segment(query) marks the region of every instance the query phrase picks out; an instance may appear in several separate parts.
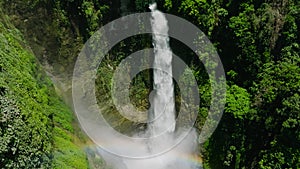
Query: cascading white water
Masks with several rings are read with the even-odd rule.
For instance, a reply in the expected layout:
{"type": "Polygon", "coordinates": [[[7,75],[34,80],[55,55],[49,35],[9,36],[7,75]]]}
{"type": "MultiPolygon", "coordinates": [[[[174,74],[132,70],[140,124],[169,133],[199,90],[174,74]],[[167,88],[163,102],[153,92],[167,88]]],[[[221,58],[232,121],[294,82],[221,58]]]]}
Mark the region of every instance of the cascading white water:
{"type": "Polygon", "coordinates": [[[120,149],[126,153],[134,152],[137,150],[148,157],[142,158],[129,158],[117,156],[108,152],[98,149],[99,154],[105,159],[105,161],[115,169],[197,169],[202,168],[197,155],[197,133],[192,129],[187,136],[183,140],[179,140],[174,136],[177,134],[175,130],[176,123],[175,118],[175,109],[174,88],[172,74],[172,52],[169,46],[169,37],[163,35],[168,35],[168,22],[164,14],[156,9],[156,5],[155,3],[150,6],[152,16],[151,23],[153,34],[154,56],[155,56],[153,64],[154,70],[154,87],[153,96],[151,103],[152,107],[149,118],[148,129],[143,133],[137,133],[137,137],[145,138],[145,136],[152,138],[152,141],[146,140],[141,142],[127,141],[122,142],[119,144],[115,144],[116,148],[120,149]],[[152,152],[158,152],[165,147],[171,147],[168,151],[164,150],[159,154],[153,156],[152,152]],[[159,138],[155,136],[160,135],[159,138]]]}
{"type": "Polygon", "coordinates": [[[154,59],[153,67],[155,67],[154,72],[154,86],[155,94],[153,100],[153,107],[154,107],[152,120],[153,122],[150,128],[152,130],[151,134],[159,134],[165,131],[172,133],[175,129],[175,111],[174,88],[172,76],[172,52],[169,46],[169,37],[167,36],[159,35],[162,34],[167,35],[168,31],[168,26],[167,21],[163,13],[157,10],[156,9],[156,3],[149,6],[152,12],[152,18],[151,22],[153,34],[153,41],[155,58],[154,59]]]}

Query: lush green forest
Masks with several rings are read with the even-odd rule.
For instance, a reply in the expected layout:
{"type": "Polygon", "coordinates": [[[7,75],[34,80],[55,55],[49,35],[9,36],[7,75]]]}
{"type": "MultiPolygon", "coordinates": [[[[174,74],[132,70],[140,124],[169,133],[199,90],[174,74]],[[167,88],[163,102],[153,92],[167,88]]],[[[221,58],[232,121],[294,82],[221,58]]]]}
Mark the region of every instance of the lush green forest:
{"type": "MultiPolygon", "coordinates": [[[[294,0],[156,0],[159,10],[184,18],[193,23],[207,35],[217,50],[225,69],[227,86],[226,103],[222,119],[212,136],[200,148],[204,163],[204,168],[209,169],[229,168],[262,169],[300,169],[300,10],[300,1],[294,0]]],[[[105,168],[105,163],[100,160],[92,165],[89,159],[90,153],[85,147],[91,142],[83,133],[78,125],[69,100],[71,92],[70,86],[73,68],[78,54],[85,42],[97,29],[115,19],[128,14],[149,11],[148,6],[152,1],[136,0],[20,0],[0,0],[0,151],[0,168],[105,168]],[[66,86],[52,85],[53,76],[63,81],[66,86]]],[[[108,104],[110,99],[107,92],[110,88],[112,73],[122,59],[134,52],[152,45],[151,35],[139,35],[121,41],[107,55],[98,71],[96,80],[97,90],[96,95],[100,104],[108,104]]],[[[195,127],[200,130],[207,115],[211,99],[210,82],[202,64],[197,56],[181,43],[171,38],[170,45],[174,53],[179,56],[193,69],[199,88],[201,105],[195,127]]],[[[151,70],[140,73],[133,81],[130,92],[131,98],[137,108],[143,110],[149,107],[148,97],[151,87],[151,70]]],[[[105,115],[119,131],[125,128],[131,130],[144,125],[131,122],[118,116],[111,117],[117,112],[111,107],[105,115]]],[[[181,92],[176,88],[175,93],[181,92]]]]}

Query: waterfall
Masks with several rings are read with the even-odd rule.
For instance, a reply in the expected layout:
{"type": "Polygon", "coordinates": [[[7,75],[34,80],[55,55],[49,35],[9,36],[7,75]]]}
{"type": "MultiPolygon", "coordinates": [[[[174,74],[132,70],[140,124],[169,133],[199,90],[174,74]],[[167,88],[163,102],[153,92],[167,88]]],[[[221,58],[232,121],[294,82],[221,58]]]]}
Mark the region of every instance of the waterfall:
{"type": "Polygon", "coordinates": [[[154,52],[155,56],[153,66],[155,68],[153,73],[154,79],[154,84],[153,88],[155,92],[153,100],[153,116],[149,116],[153,118],[149,120],[152,121],[152,125],[150,128],[154,131],[150,133],[157,134],[166,131],[170,132],[174,132],[175,128],[175,111],[174,88],[172,76],[172,52],[169,46],[169,37],[167,36],[159,35],[162,34],[167,35],[168,31],[168,23],[163,13],[157,10],[156,9],[156,4],[151,4],[150,8],[152,12],[152,18],[151,22],[153,34],[153,38],[154,52]]]}
{"type": "MultiPolygon", "coordinates": [[[[153,90],[150,95],[151,108],[149,114],[148,127],[146,131],[135,135],[136,140],[112,140],[112,144],[110,148],[115,149],[119,149],[123,154],[138,155],[136,158],[120,156],[107,152],[100,148],[98,148],[98,152],[111,167],[115,169],[197,169],[201,168],[201,158],[197,154],[197,134],[195,130],[187,131],[182,133],[187,133],[184,138],[178,136],[180,132],[186,129],[176,126],[175,113],[175,108],[174,87],[172,75],[172,52],[169,45],[168,28],[168,22],[164,14],[156,9],[156,4],[152,4],[149,8],[151,9],[151,23],[153,35],[154,55],[154,60],[153,65],[154,69],[153,74],[153,90]],[[138,156],[140,153],[143,156],[138,156]]],[[[103,134],[109,136],[108,132],[103,134]]]]}
{"type": "MultiPolygon", "coordinates": [[[[152,151],[160,150],[166,145],[171,147],[178,141],[175,136],[177,134],[175,130],[176,123],[175,116],[175,108],[174,87],[172,75],[172,52],[169,45],[169,41],[168,32],[169,28],[167,19],[163,13],[156,9],[156,3],[149,6],[152,16],[151,23],[153,35],[154,57],[153,68],[154,66],[153,75],[153,90],[150,95],[154,97],[149,99],[152,107],[150,110],[148,131],[145,132],[153,138],[159,135],[160,139],[155,139],[151,142],[145,141],[143,146],[139,145],[135,145],[138,147],[146,147],[150,155],[152,151]]],[[[199,158],[196,154],[197,149],[196,132],[192,131],[182,142],[168,151],[153,157],[141,159],[123,159],[127,169],[171,169],[200,169],[202,165],[194,161],[199,161],[199,158]]]]}

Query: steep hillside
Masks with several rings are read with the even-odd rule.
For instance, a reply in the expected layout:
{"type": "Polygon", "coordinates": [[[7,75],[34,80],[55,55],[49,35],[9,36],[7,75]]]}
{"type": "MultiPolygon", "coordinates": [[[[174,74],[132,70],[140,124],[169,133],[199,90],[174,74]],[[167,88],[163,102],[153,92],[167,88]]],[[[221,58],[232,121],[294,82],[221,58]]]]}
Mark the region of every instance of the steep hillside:
{"type": "Polygon", "coordinates": [[[83,145],[83,139],[78,138],[78,129],[72,125],[74,118],[70,110],[55,93],[52,83],[42,70],[33,54],[23,38],[22,34],[11,24],[8,17],[1,12],[0,25],[0,168],[76,168],[81,169],[88,168],[88,164],[86,156],[80,145],[83,145]]]}
{"type": "MultiPolygon", "coordinates": [[[[188,20],[204,32],[215,46],[222,61],[226,74],[227,91],[225,108],[221,121],[214,133],[201,147],[205,169],[224,168],[267,169],[300,168],[300,35],[300,0],[246,0],[240,1],[228,0],[156,0],[158,8],[162,12],[170,13],[188,20]]],[[[56,95],[50,81],[36,62],[36,57],[51,75],[61,83],[64,89],[61,93],[70,102],[72,73],[77,56],[86,40],[100,27],[118,17],[132,13],[149,11],[148,6],[153,0],[21,0],[9,1],[0,0],[0,5],[7,17],[0,12],[0,168],[87,168],[89,160],[91,168],[103,168],[104,163],[92,148],[87,150],[87,158],[82,148],[84,139],[71,112],[56,95]]],[[[121,132],[144,129],[145,124],[135,124],[121,117],[114,107],[108,104],[112,104],[110,93],[113,73],[124,58],[137,51],[153,47],[151,35],[138,35],[123,40],[116,44],[102,61],[97,73],[96,83],[96,94],[99,105],[108,105],[104,116],[111,125],[121,132]]],[[[182,58],[192,69],[199,87],[200,103],[198,118],[194,126],[200,131],[206,119],[212,101],[211,84],[205,69],[198,56],[185,45],[177,40],[170,37],[170,46],[174,53],[182,58]]],[[[134,106],[142,111],[150,107],[148,97],[152,88],[152,70],[145,70],[137,75],[130,84],[130,98],[134,106]]],[[[180,101],[180,89],[175,86],[176,101],[180,101]]],[[[176,103],[176,110],[181,107],[176,103]]],[[[189,84],[188,78],[185,84],[189,84]]]]}

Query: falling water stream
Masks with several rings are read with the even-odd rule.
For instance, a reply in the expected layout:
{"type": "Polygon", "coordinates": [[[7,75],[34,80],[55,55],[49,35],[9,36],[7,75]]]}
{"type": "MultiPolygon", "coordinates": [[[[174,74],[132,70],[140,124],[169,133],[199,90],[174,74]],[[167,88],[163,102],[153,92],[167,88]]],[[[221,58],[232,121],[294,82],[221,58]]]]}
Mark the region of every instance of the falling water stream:
{"type": "Polygon", "coordinates": [[[162,13],[156,9],[156,3],[149,6],[152,12],[152,18],[151,22],[153,34],[153,39],[154,51],[155,57],[153,65],[156,69],[154,69],[154,84],[153,88],[155,92],[153,102],[154,109],[153,112],[153,124],[151,128],[153,134],[158,134],[162,132],[167,131],[173,133],[175,129],[175,109],[174,92],[174,88],[172,76],[172,52],[169,46],[169,37],[161,35],[160,34],[168,34],[168,26],[167,21],[163,13],[162,13]]]}
{"type": "Polygon", "coordinates": [[[99,154],[103,157],[105,161],[115,169],[197,169],[201,168],[201,163],[197,155],[197,133],[192,129],[185,138],[181,140],[176,139],[177,130],[176,127],[175,110],[174,87],[172,75],[172,52],[169,46],[169,37],[164,35],[168,35],[168,21],[163,13],[156,9],[156,4],[152,4],[149,8],[151,9],[151,23],[153,35],[154,57],[153,67],[155,68],[153,72],[153,90],[150,95],[151,108],[149,114],[148,127],[146,131],[142,133],[137,133],[135,137],[148,138],[153,138],[141,142],[129,141],[123,141],[117,144],[114,144],[116,149],[122,150],[126,154],[134,154],[135,151],[140,152],[145,155],[145,158],[134,158],[119,156],[105,151],[100,148],[98,150],[99,154]],[[160,153],[153,155],[153,152],[160,152],[160,150],[164,150],[160,153]],[[166,151],[164,147],[172,147],[166,151]]]}

